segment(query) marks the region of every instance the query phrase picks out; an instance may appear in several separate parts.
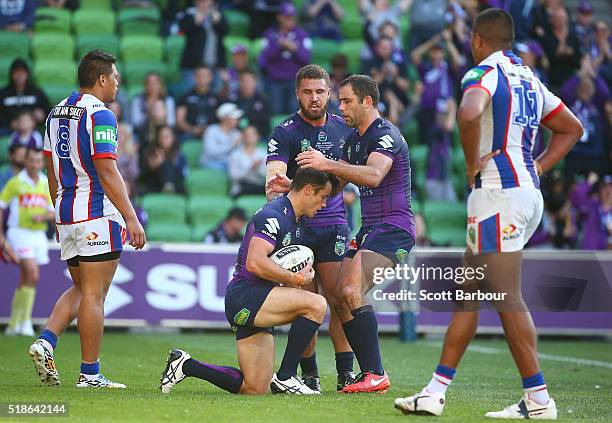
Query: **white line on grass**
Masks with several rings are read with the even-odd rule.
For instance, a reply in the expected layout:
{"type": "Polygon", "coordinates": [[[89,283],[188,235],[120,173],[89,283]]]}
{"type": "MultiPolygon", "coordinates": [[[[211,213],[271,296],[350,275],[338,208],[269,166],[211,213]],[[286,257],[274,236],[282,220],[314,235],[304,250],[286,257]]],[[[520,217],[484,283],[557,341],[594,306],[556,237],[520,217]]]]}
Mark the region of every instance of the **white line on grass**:
{"type": "MultiPolygon", "coordinates": [[[[538,358],[542,359],[561,362],[567,362],[577,364],[585,365],[608,368],[612,369],[612,362],[608,362],[581,358],[569,356],[562,356],[544,353],[538,353],[538,358]]],[[[498,354],[507,352],[508,351],[496,348],[475,345],[470,345],[467,350],[477,352],[488,354],[498,354]]],[[[431,342],[427,342],[426,345],[431,346],[439,347],[439,344],[431,342]]]]}

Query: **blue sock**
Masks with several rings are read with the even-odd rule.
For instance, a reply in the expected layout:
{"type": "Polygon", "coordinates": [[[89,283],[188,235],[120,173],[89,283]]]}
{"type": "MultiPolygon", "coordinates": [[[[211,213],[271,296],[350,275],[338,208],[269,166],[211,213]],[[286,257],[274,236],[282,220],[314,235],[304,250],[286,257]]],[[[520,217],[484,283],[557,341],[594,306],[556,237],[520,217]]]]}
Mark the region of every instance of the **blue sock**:
{"type": "Polygon", "coordinates": [[[203,362],[193,359],[188,359],[182,364],[182,369],[186,376],[196,377],[205,380],[213,384],[222,389],[232,393],[238,393],[241,387],[244,378],[242,372],[237,368],[226,366],[219,366],[203,362]]]}
{"type": "Polygon", "coordinates": [[[302,375],[314,376],[318,376],[318,368],[316,358],[316,353],[313,353],[310,357],[302,358],[300,360],[300,366],[302,371],[302,375]]]}
{"type": "Polygon", "coordinates": [[[306,348],[321,324],[301,316],[292,323],[288,336],[287,346],[279,369],[277,373],[278,380],[286,380],[297,374],[297,368],[301,357],[306,348]]]}
{"type": "Polygon", "coordinates": [[[530,399],[542,405],[546,405],[550,399],[545,380],[542,372],[538,372],[538,373],[532,376],[522,379],[523,390],[527,395],[530,399]]]}
{"type": "Polygon", "coordinates": [[[429,383],[425,388],[428,392],[433,393],[445,393],[448,388],[452,382],[457,369],[443,365],[439,364],[438,365],[435,370],[429,383]]]}
{"type": "Polygon", "coordinates": [[[80,371],[83,374],[90,375],[94,375],[99,374],[100,370],[100,365],[99,360],[98,362],[92,363],[83,363],[82,361],[80,371]]]}
{"type": "Polygon", "coordinates": [[[370,372],[379,375],[385,374],[382,364],[378,335],[378,325],[372,305],[366,305],[352,311],[353,319],[343,324],[346,336],[352,348],[360,366],[362,373],[370,372]]]}
{"type": "Polygon", "coordinates": [[[539,386],[546,385],[545,380],[542,372],[540,372],[528,378],[523,378],[522,381],[523,389],[527,389],[532,388],[539,386]]]}
{"type": "Polygon", "coordinates": [[[355,355],[352,351],[348,351],[350,352],[345,352],[335,353],[335,358],[337,373],[340,374],[348,373],[353,371],[353,362],[355,355]]]}
{"type": "Polygon", "coordinates": [[[453,379],[456,372],[456,369],[439,364],[438,365],[435,370],[435,374],[436,373],[448,379],[453,379]]]}
{"type": "Polygon", "coordinates": [[[48,329],[44,329],[38,338],[47,341],[52,347],[54,350],[56,347],[58,338],[57,337],[52,331],[48,329]]]}

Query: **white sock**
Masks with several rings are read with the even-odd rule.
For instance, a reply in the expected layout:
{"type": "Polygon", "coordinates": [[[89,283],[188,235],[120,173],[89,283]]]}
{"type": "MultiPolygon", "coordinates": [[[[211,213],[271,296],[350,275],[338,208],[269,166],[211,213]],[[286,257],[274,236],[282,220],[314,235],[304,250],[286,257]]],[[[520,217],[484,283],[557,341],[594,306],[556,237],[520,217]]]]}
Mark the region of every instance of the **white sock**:
{"type": "Polygon", "coordinates": [[[425,389],[430,393],[445,393],[452,381],[452,379],[449,379],[434,372],[432,378],[428,384],[425,389]]]}
{"type": "Polygon", "coordinates": [[[545,405],[549,403],[550,398],[549,394],[547,390],[547,385],[539,385],[541,386],[530,387],[532,388],[523,389],[524,392],[527,393],[529,399],[541,405],[545,405]]]}

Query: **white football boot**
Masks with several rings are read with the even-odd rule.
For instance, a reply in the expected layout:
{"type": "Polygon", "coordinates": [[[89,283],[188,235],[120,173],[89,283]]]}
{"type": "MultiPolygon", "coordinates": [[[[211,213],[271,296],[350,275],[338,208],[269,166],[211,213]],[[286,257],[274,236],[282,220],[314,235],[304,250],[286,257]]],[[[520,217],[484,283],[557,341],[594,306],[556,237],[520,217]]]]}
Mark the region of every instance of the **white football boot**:
{"type": "Polygon", "coordinates": [[[279,380],[276,373],[274,373],[270,386],[272,393],[278,394],[281,393],[285,393],[299,395],[320,395],[320,392],[313,390],[306,385],[304,383],[299,377],[293,376],[288,379],[283,381],[279,380]]]}
{"type": "Polygon", "coordinates": [[[166,367],[162,373],[160,381],[160,390],[165,394],[169,393],[172,390],[173,386],[179,383],[187,377],[182,370],[182,366],[185,361],[191,358],[189,354],[184,351],[177,349],[170,350],[166,367]]]}
{"type": "Polygon", "coordinates": [[[557,409],[554,401],[551,397],[549,401],[546,405],[541,405],[538,403],[529,399],[527,394],[524,394],[522,399],[516,404],[511,405],[503,410],[495,412],[489,412],[485,414],[485,417],[501,419],[532,419],[553,420],[557,419],[557,409]]]}
{"type": "Polygon", "coordinates": [[[424,388],[420,393],[404,398],[396,398],[394,402],[395,407],[405,414],[424,414],[436,416],[440,416],[444,410],[445,400],[445,394],[441,392],[435,393],[430,393],[424,388]]]}
{"type": "Polygon", "coordinates": [[[38,376],[43,384],[50,386],[55,385],[59,385],[60,383],[59,375],[55,365],[53,354],[53,349],[48,347],[46,342],[38,339],[29,347],[29,354],[32,360],[38,376]]]}
{"type": "Polygon", "coordinates": [[[87,375],[81,373],[77,382],[76,387],[81,388],[107,388],[122,389],[126,388],[126,385],[108,380],[105,376],[101,374],[93,375],[87,375]]]}

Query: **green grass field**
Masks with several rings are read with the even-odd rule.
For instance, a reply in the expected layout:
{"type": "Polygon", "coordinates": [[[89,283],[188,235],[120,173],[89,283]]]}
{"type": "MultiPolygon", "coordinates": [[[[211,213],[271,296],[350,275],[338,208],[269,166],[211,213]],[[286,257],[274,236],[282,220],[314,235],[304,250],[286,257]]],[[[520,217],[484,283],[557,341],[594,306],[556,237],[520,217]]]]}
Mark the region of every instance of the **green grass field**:
{"type": "MultiPolygon", "coordinates": [[[[172,421],[223,422],[303,422],[423,421],[432,417],[404,416],[392,407],[394,397],[417,391],[429,380],[441,348],[441,341],[421,341],[414,344],[402,344],[394,338],[381,338],[384,363],[393,386],[387,394],[342,395],[335,393],[335,371],[332,346],[327,337],[321,337],[317,352],[324,393],[319,397],[272,396],[248,397],[229,394],[197,379],[186,379],[169,395],[163,397],[158,388],[159,378],[169,347],[181,347],[197,358],[219,364],[236,365],[233,336],[229,334],[162,334],[146,335],[110,332],[105,335],[102,359],[102,372],[110,378],[129,385],[127,390],[85,390],[74,387],[79,369],[79,338],[73,331],[62,336],[56,352],[56,361],[63,384],[57,387],[44,387],[39,382],[26,351],[30,343],[29,339],[0,336],[0,402],[68,402],[71,421],[144,422],[172,421]]],[[[542,341],[539,346],[542,353],[558,357],[542,359],[546,379],[559,408],[559,416],[561,420],[612,421],[612,371],[610,367],[563,362],[558,356],[612,362],[612,344],[603,342],[573,341],[542,341]]],[[[500,409],[516,401],[521,393],[520,381],[504,342],[500,340],[478,340],[473,344],[477,347],[467,354],[447,396],[445,415],[437,420],[463,422],[483,420],[484,412],[500,409]]],[[[277,364],[285,347],[286,337],[277,335],[277,364]]],[[[12,420],[22,422],[29,419],[20,418],[12,420]]]]}

